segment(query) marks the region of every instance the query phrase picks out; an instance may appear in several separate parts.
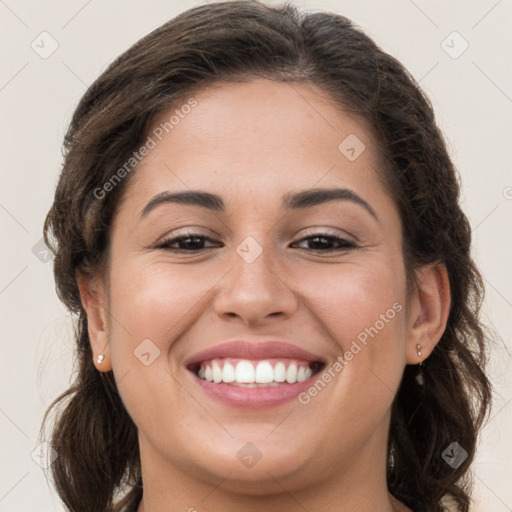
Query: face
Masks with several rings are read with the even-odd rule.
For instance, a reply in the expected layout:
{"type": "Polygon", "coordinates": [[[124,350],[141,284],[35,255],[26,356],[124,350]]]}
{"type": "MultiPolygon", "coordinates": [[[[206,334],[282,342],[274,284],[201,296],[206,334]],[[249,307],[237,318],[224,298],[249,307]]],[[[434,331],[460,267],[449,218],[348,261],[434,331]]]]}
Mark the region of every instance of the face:
{"type": "MultiPolygon", "coordinates": [[[[217,85],[194,96],[194,107],[181,110],[171,129],[148,132],[155,143],[132,176],[112,227],[107,299],[108,353],[123,402],[138,428],[143,465],[189,474],[214,483],[230,472],[232,481],[242,481],[257,494],[270,474],[285,487],[327,480],[355,462],[384,456],[391,405],[406,363],[408,309],[399,212],[379,176],[379,156],[369,128],[363,122],[339,110],[315,87],[256,79],[249,83],[217,85]],[[217,197],[192,195],[197,191],[217,197]],[[176,199],[174,193],[188,193],[176,199]]],[[[175,108],[156,121],[154,129],[173,115],[175,108]]]]}

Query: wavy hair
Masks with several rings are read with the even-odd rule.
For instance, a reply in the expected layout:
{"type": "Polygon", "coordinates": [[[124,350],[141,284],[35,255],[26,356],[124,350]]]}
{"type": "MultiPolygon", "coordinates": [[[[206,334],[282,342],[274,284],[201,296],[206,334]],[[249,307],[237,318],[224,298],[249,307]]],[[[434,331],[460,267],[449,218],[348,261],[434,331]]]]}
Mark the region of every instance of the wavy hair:
{"type": "Polygon", "coordinates": [[[53,203],[44,224],[45,240],[54,253],[54,274],[58,296],[76,317],[76,380],[48,407],[41,430],[51,422],[50,445],[59,453],[51,468],[51,477],[60,497],[68,510],[84,512],[135,512],[142,496],[142,481],[136,428],[122,403],[112,372],[100,373],[93,366],[86,314],[80,300],[76,272],[91,276],[101,271],[108,258],[109,231],[120,200],[133,172],[101,199],[95,194],[141,146],[156,116],[218,81],[243,82],[257,76],[280,82],[313,84],[328,93],[336,104],[367,121],[379,140],[383,176],[401,214],[404,258],[408,276],[421,265],[440,261],[448,269],[452,305],[444,335],[422,367],[424,386],[416,383],[417,366],[406,366],[403,379],[393,403],[388,448],[387,485],[392,494],[416,512],[445,512],[448,498],[456,511],[469,511],[471,484],[469,469],[475,454],[478,433],[488,412],[491,396],[490,384],[484,371],[489,339],[478,317],[483,295],[483,281],[470,255],[471,227],[459,204],[459,182],[428,98],[405,68],[344,16],[322,12],[303,12],[289,3],[272,7],[258,1],[217,2],[187,10],[147,35],[118,57],[86,91],[75,111],[64,140],[64,160],[53,203]],[[442,453],[455,440],[468,452],[468,458],[455,469],[443,460],[442,453]]]}

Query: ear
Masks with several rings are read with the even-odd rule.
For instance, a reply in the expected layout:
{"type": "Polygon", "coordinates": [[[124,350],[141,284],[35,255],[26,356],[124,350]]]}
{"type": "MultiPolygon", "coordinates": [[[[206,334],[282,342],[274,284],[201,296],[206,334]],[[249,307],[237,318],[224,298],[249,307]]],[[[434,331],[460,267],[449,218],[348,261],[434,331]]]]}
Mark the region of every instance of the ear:
{"type": "Polygon", "coordinates": [[[406,358],[407,364],[418,364],[428,357],[441,338],[446,326],[450,309],[451,300],[448,274],[444,264],[437,263],[423,267],[416,272],[417,283],[413,292],[410,302],[406,358]],[[418,344],[420,347],[421,357],[418,353],[418,344]]]}
{"type": "Polygon", "coordinates": [[[112,369],[111,360],[109,356],[108,341],[107,315],[105,286],[101,279],[89,277],[77,272],[77,280],[82,304],[86,312],[89,338],[93,354],[93,362],[97,369],[102,372],[106,372],[112,369]],[[98,356],[103,355],[103,360],[99,363],[98,356]]]}

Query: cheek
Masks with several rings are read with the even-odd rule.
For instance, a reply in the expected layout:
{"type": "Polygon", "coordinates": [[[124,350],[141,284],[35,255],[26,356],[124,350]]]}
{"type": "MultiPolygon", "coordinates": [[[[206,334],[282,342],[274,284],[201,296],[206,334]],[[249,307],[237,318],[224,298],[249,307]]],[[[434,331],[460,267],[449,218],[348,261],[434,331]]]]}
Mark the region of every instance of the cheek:
{"type": "Polygon", "coordinates": [[[337,362],[331,365],[331,375],[336,391],[331,397],[335,403],[353,403],[355,414],[368,414],[368,403],[374,403],[377,410],[384,409],[398,387],[405,363],[406,325],[406,289],[405,272],[401,257],[375,260],[371,264],[341,265],[335,271],[322,269],[308,274],[307,280],[303,282],[304,290],[308,290],[305,299],[317,325],[326,333],[320,338],[336,344],[337,362]],[[384,400],[384,393],[389,400],[384,400]]]}
{"type": "Polygon", "coordinates": [[[182,331],[182,326],[188,324],[207,299],[208,292],[218,279],[216,272],[209,270],[177,265],[173,268],[165,263],[145,264],[135,262],[129,265],[118,265],[116,271],[111,274],[111,313],[116,327],[122,327],[121,332],[116,328],[116,333],[124,337],[129,336],[135,343],[137,339],[150,338],[160,345],[173,340],[173,332],[182,331]],[[166,336],[162,337],[164,331],[166,336]]]}
{"type": "Polygon", "coordinates": [[[173,378],[181,361],[173,347],[176,340],[196,322],[208,297],[208,291],[218,279],[214,272],[201,272],[180,266],[173,268],[165,263],[149,264],[135,260],[131,262],[120,260],[110,273],[110,323],[109,342],[112,362],[119,391],[129,413],[141,424],[156,421],[154,426],[158,431],[159,425],[155,417],[155,410],[169,409],[169,403],[186,401],[187,397],[175,383],[173,378]]]}
{"type": "Polygon", "coordinates": [[[379,331],[390,330],[387,326],[401,327],[404,317],[406,293],[404,268],[399,264],[380,261],[371,265],[363,264],[340,265],[336,268],[319,268],[308,272],[301,278],[304,297],[313,313],[317,316],[317,320],[331,330],[329,337],[336,339],[343,350],[348,349],[347,342],[357,338],[362,333],[360,339],[364,338],[366,330],[376,326],[379,331]]]}
{"type": "Polygon", "coordinates": [[[211,303],[211,291],[227,272],[218,265],[171,265],[165,261],[154,261],[150,263],[133,258],[120,261],[112,269],[110,276],[110,324],[109,343],[113,367],[119,382],[119,391],[128,402],[147,401],[145,397],[165,384],[174,388],[172,375],[179,373],[187,342],[186,335],[200,320],[211,303]],[[130,378],[123,378],[129,374],[130,378]]]}

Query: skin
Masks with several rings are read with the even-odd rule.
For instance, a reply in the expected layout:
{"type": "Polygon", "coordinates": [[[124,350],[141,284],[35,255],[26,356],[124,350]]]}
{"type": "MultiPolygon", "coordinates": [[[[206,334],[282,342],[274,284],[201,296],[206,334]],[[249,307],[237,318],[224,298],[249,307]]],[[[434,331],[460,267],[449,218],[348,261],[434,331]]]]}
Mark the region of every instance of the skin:
{"type": "MultiPolygon", "coordinates": [[[[322,91],[310,85],[288,85],[258,78],[243,84],[219,84],[194,96],[199,104],[146,156],[129,182],[111,231],[111,249],[108,272],[91,280],[78,276],[82,299],[87,312],[94,360],[99,371],[113,370],[123,402],[138,428],[145,495],[138,512],[201,511],[374,511],[409,510],[390,496],[386,484],[386,447],[391,405],[406,364],[419,364],[417,345],[421,344],[422,359],[427,358],[445,329],[450,301],[446,269],[440,264],[417,269],[418,287],[407,291],[402,251],[401,222],[395,205],[378,174],[379,155],[368,125],[337,108],[322,91]],[[227,340],[285,340],[321,356],[330,368],[364,329],[371,326],[396,303],[404,306],[307,405],[295,400],[269,409],[241,410],[216,402],[201,390],[182,362],[197,352],[227,340]],[[350,201],[331,201],[306,209],[287,211],[282,205],[283,194],[315,187],[350,189],[370,204],[378,220],[360,205],[350,201]],[[226,204],[226,212],[215,212],[196,206],[171,203],[160,205],[141,219],[140,212],[156,194],[194,189],[219,194],[226,204]],[[209,237],[221,244],[195,253],[178,253],[154,246],[188,231],[209,237]],[[307,236],[324,232],[356,243],[356,249],[325,252],[328,242],[315,246],[307,236]],[[350,162],[337,146],[351,133],[366,144],[360,157],[350,162]],[[257,240],[264,252],[249,264],[235,250],[248,235],[257,240]],[[161,355],[146,367],[133,353],[145,338],[158,347],[161,355]],[[242,464],[236,453],[249,441],[261,452],[261,458],[251,469],[242,464]],[[106,354],[101,366],[96,361],[98,354],[106,354]]],[[[167,112],[155,124],[170,117],[167,112]]]]}

